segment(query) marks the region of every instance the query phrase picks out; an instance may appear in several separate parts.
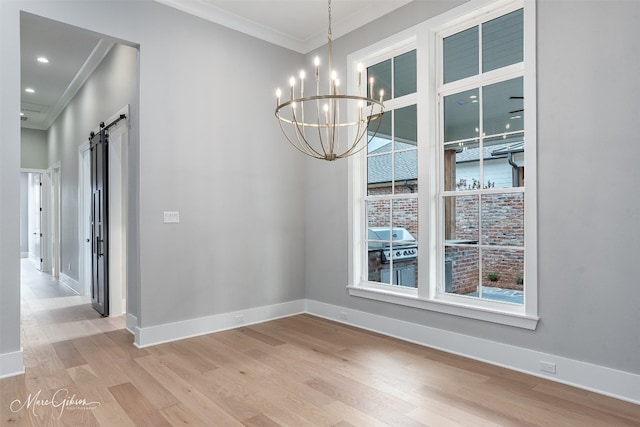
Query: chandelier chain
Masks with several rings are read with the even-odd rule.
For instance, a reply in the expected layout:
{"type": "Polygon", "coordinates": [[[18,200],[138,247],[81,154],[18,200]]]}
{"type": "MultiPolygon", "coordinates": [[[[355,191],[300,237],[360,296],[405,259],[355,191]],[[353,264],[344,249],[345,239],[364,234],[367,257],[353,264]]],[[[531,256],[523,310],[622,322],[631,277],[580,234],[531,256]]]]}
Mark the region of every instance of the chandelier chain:
{"type": "Polygon", "coordinates": [[[328,0],[328,34],[327,32],[328,38],[328,51],[329,55],[328,59],[329,63],[329,67],[330,73],[332,69],[333,71],[332,56],[332,27],[331,0],[328,0]]]}

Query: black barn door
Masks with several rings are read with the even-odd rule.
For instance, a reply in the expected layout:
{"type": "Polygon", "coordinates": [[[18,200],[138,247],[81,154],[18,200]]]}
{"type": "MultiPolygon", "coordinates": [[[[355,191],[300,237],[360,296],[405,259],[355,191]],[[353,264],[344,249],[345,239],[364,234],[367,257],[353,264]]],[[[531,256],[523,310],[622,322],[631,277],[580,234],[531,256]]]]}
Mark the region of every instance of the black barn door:
{"type": "Polygon", "coordinates": [[[92,273],[92,307],[103,316],[108,316],[109,312],[108,259],[108,142],[108,136],[105,130],[101,129],[100,133],[92,134],[90,141],[91,159],[91,185],[92,197],[91,205],[92,273]]]}

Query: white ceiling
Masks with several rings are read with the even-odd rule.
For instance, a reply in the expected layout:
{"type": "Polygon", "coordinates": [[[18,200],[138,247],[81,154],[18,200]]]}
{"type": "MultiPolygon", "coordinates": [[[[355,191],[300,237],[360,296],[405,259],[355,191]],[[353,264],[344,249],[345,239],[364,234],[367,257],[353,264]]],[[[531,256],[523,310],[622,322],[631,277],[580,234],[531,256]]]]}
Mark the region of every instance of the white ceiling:
{"type": "Polygon", "coordinates": [[[67,25],[25,13],[21,17],[21,99],[22,127],[44,130],[48,129],[53,122],[110,50],[113,44],[90,32],[67,25]],[[38,62],[37,57],[47,57],[50,62],[45,64],[38,62]],[[27,88],[33,89],[35,93],[26,93],[27,88]]]}
{"type": "MultiPolygon", "coordinates": [[[[155,0],[162,3],[267,41],[301,53],[307,53],[327,43],[328,15],[328,0],[155,0]]],[[[362,26],[412,1],[413,0],[332,0],[331,9],[333,38],[337,38],[362,26]]]]}
{"type": "MultiPolygon", "coordinates": [[[[94,33],[53,21],[23,13],[21,21],[21,62],[23,127],[46,130],[53,122],[114,44],[94,33]],[[51,61],[47,64],[37,63],[37,56],[45,56],[51,61]],[[25,93],[27,87],[33,88],[36,93],[25,93]]],[[[300,53],[307,53],[327,42],[328,4],[326,0],[154,0],[161,3],[300,53]]],[[[368,23],[408,3],[413,0],[332,0],[332,35],[335,39],[368,23]]]]}

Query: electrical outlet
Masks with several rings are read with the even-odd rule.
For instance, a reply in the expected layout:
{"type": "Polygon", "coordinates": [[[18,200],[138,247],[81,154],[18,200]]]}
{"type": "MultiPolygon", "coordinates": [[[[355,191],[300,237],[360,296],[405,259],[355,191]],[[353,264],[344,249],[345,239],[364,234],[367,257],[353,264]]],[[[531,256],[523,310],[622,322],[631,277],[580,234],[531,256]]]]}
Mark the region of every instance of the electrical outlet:
{"type": "Polygon", "coordinates": [[[244,316],[242,315],[238,315],[234,316],[234,323],[236,324],[240,324],[244,323],[244,316]]]}
{"type": "Polygon", "coordinates": [[[342,310],[339,314],[339,318],[342,320],[348,320],[348,316],[349,317],[347,312],[343,311],[342,310]]]}
{"type": "Polygon", "coordinates": [[[540,361],[539,364],[540,371],[549,373],[554,374],[556,374],[556,364],[551,362],[540,361]]]}

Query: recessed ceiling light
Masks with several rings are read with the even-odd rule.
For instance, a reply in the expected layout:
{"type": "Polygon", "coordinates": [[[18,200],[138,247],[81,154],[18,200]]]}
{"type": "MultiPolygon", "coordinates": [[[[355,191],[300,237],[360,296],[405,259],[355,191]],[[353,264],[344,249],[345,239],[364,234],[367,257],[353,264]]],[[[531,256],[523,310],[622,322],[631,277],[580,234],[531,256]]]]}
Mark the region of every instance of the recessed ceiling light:
{"type": "Polygon", "coordinates": [[[31,93],[35,93],[35,90],[31,88],[27,88],[26,87],[25,92],[31,93]]]}
{"type": "Polygon", "coordinates": [[[472,99],[476,99],[478,97],[476,95],[472,95],[468,98],[472,99]]]}
{"type": "Polygon", "coordinates": [[[509,118],[512,120],[514,120],[522,118],[522,116],[520,115],[515,115],[509,118]]]}
{"type": "Polygon", "coordinates": [[[38,57],[37,60],[38,62],[46,64],[47,63],[49,63],[49,60],[45,57],[38,57]]]}

